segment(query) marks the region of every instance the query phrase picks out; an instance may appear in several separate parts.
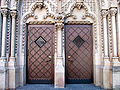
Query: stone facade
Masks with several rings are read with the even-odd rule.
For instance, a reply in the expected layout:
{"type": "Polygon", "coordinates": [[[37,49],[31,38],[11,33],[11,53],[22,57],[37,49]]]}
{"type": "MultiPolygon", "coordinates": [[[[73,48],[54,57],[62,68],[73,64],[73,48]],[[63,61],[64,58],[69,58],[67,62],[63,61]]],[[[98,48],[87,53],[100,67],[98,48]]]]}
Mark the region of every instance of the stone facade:
{"type": "Polygon", "coordinates": [[[66,23],[73,24],[92,24],[93,40],[93,64],[94,72],[93,70],[94,78],[94,83],[96,86],[100,86],[106,89],[119,88],[120,86],[120,60],[120,26],[119,28],[120,22],[120,2],[116,0],[1,0],[1,4],[0,25],[0,51],[1,49],[0,56],[1,54],[0,63],[0,89],[14,89],[19,86],[24,86],[26,83],[26,53],[27,45],[26,47],[27,41],[26,39],[27,35],[27,24],[46,24],[53,23],[55,27],[55,32],[54,30],[55,36],[55,46],[54,63],[55,61],[54,70],[54,84],[55,88],[64,88],[65,86],[65,51],[64,44],[65,46],[64,33],[64,26],[66,23]],[[60,77],[62,79],[62,83],[58,83],[60,77]]]}

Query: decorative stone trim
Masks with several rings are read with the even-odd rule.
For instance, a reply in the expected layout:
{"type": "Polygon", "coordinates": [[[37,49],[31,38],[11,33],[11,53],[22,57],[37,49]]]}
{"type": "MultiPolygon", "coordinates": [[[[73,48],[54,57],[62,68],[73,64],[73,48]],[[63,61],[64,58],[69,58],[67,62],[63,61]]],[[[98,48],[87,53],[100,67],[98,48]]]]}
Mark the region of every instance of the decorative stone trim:
{"type": "Polygon", "coordinates": [[[69,21],[64,24],[93,24],[89,21],[69,21]]]}
{"type": "MultiPolygon", "coordinates": [[[[54,18],[55,20],[55,16],[50,13],[49,14],[49,10],[47,6],[46,4],[45,6],[45,2],[44,4],[42,0],[40,1],[36,1],[34,5],[30,8],[29,13],[26,14],[22,20],[23,20],[23,25],[22,30],[23,28],[22,34],[23,32],[22,39],[22,52],[24,52],[25,42],[25,37],[26,29],[26,25],[28,18],[33,17],[35,19],[37,19],[37,16],[35,16],[34,11],[37,7],[38,8],[42,9],[43,7],[47,10],[47,14],[48,15],[44,16],[44,20],[45,19],[50,16],[54,18]]],[[[32,23],[50,23],[48,22],[29,22],[32,23]]]]}
{"type": "Polygon", "coordinates": [[[54,22],[50,21],[31,21],[27,24],[54,24],[54,22]]]}
{"type": "Polygon", "coordinates": [[[83,8],[86,10],[85,16],[84,14],[82,18],[84,20],[88,17],[92,19],[94,23],[93,24],[94,38],[93,40],[95,40],[95,44],[94,42],[96,51],[98,46],[97,41],[97,21],[95,15],[90,12],[89,11],[85,3],[83,2],[78,2],[80,3],[77,2],[71,7],[70,12],[66,15],[66,19],[67,18],[71,16],[75,17],[75,18],[77,17],[72,14],[72,13],[75,8],[79,9],[79,11],[82,7],[83,8]]]}

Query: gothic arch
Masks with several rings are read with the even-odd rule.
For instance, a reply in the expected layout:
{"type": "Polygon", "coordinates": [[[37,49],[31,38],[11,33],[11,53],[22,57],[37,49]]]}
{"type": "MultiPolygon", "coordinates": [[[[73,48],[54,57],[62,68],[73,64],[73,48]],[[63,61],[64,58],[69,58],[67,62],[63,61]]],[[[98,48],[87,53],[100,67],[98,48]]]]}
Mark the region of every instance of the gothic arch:
{"type": "MultiPolygon", "coordinates": [[[[42,8],[44,8],[48,11],[46,11],[46,16],[45,14],[44,19],[47,19],[47,17],[53,17],[51,18],[55,19],[55,16],[51,13],[50,12],[48,8],[47,4],[46,4],[42,2],[37,2],[37,1],[31,5],[29,11],[25,13],[22,17],[22,24],[21,22],[22,26],[22,50],[24,53],[25,42],[26,38],[25,40],[26,28],[26,23],[28,23],[27,20],[31,17],[35,19],[35,21],[38,21],[40,23],[37,19],[39,18],[34,14],[34,12],[38,7],[41,11],[42,8]]],[[[47,23],[53,23],[51,22],[46,22],[42,21],[44,22],[41,21],[41,23],[47,24],[45,23],[49,24],[47,23]]],[[[35,23],[35,22],[34,21],[34,23],[35,23]]]]}
{"type": "Polygon", "coordinates": [[[92,24],[92,27],[93,31],[92,29],[93,37],[93,64],[94,72],[93,70],[94,76],[94,84],[98,85],[96,84],[100,83],[98,82],[99,80],[99,76],[97,74],[99,73],[95,72],[98,70],[97,64],[98,60],[100,63],[101,59],[100,61],[100,56],[98,56],[100,52],[98,45],[99,43],[100,36],[99,31],[97,23],[98,24],[97,18],[98,19],[94,13],[95,12],[91,12],[88,6],[88,5],[83,2],[76,2],[71,8],[69,12],[70,13],[67,13],[65,18],[66,18],[67,21],[67,18],[71,17],[72,18],[69,22],[69,20],[65,23],[76,24],[92,24]],[[79,16],[77,19],[77,15],[76,17],[73,12],[76,7],[79,11],[83,8],[85,10],[85,14],[83,14],[83,15],[80,20],[79,18],[78,20],[79,16]],[[90,20],[87,19],[90,18],[90,20]]]}

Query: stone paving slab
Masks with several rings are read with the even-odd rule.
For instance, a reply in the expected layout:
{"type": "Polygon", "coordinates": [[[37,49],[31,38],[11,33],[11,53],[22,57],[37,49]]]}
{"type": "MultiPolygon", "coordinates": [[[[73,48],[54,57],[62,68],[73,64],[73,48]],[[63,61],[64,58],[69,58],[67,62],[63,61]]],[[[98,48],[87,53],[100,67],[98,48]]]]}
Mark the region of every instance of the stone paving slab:
{"type": "Polygon", "coordinates": [[[16,90],[105,90],[101,88],[100,87],[96,87],[92,84],[67,84],[65,88],[54,88],[54,86],[50,84],[28,84],[22,87],[17,88],[16,90]]]}

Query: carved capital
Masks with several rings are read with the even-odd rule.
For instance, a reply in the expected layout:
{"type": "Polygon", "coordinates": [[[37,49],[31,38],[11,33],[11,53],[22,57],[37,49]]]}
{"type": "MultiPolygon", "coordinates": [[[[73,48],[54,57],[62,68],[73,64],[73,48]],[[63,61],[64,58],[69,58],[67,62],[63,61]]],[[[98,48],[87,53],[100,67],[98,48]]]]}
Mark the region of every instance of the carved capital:
{"type": "Polygon", "coordinates": [[[11,11],[10,13],[12,17],[12,18],[16,18],[17,14],[17,11],[11,11]]]}
{"type": "Polygon", "coordinates": [[[113,16],[115,16],[117,12],[117,9],[115,8],[111,8],[110,10],[110,14],[113,16]]]}
{"type": "Polygon", "coordinates": [[[61,30],[62,30],[63,26],[64,28],[64,23],[62,22],[57,22],[55,23],[56,29],[61,30]]]}
{"type": "Polygon", "coordinates": [[[56,23],[55,24],[56,28],[58,29],[62,29],[64,26],[64,16],[60,14],[59,14],[55,16],[56,23]]]}
{"type": "Polygon", "coordinates": [[[8,10],[6,9],[1,9],[1,12],[4,18],[5,17],[8,15],[8,10]]]}
{"type": "Polygon", "coordinates": [[[101,13],[104,19],[105,17],[106,19],[106,17],[108,14],[108,10],[107,9],[103,9],[101,12],[101,13]]]}

